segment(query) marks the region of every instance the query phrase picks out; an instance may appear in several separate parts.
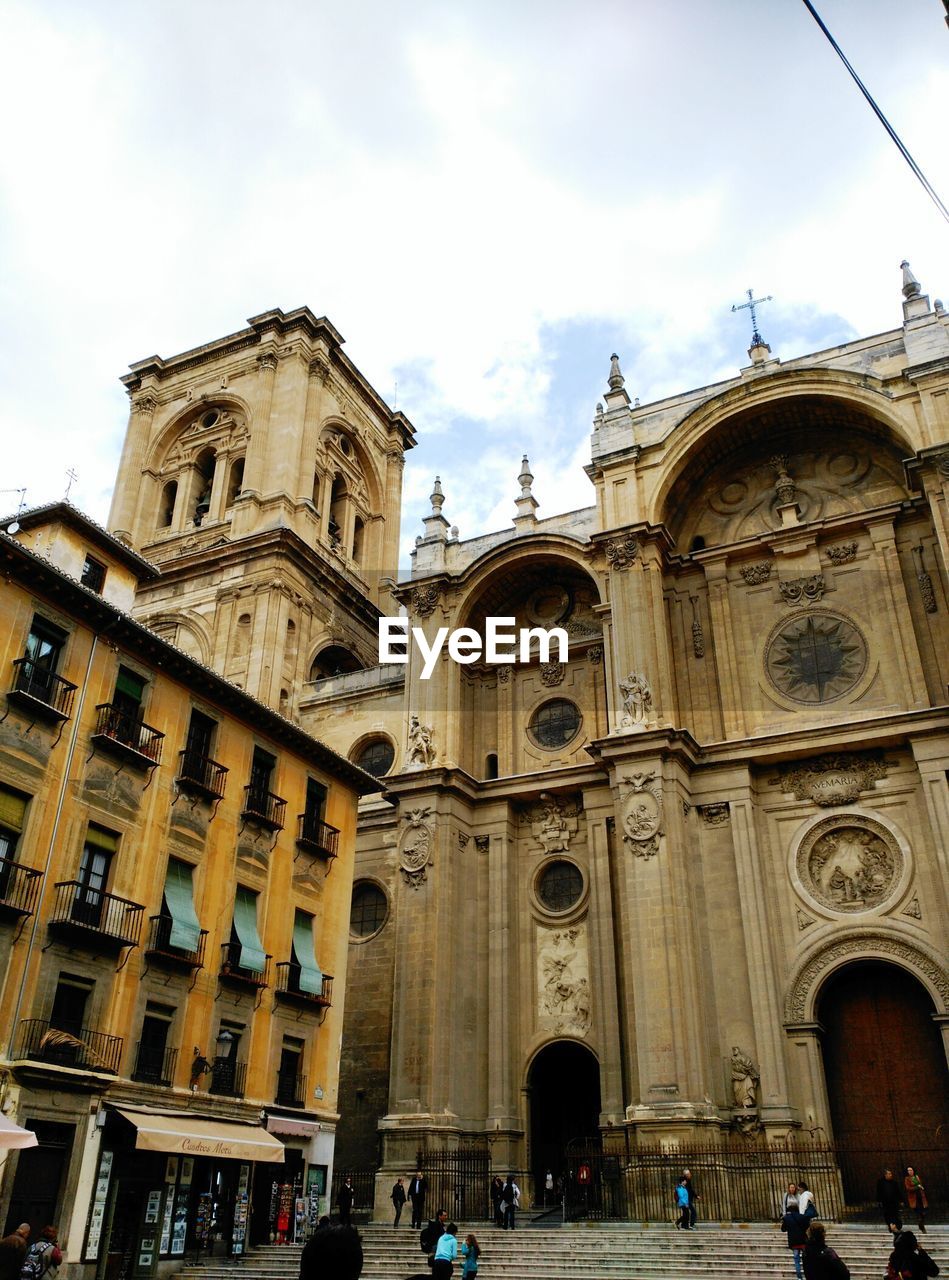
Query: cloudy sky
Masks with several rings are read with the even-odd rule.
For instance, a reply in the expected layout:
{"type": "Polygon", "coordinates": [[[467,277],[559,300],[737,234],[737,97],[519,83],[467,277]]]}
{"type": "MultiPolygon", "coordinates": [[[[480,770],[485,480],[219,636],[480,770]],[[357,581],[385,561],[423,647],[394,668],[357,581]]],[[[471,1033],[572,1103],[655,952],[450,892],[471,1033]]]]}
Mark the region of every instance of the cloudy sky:
{"type": "MultiPolygon", "coordinates": [[[[3,434],[1,488],[26,488],[28,505],[63,496],[68,466],[79,471],[72,500],[104,521],[128,409],[118,378],[130,362],[155,352],[166,356],[233,331],[262,310],[306,304],[344,333],[347,352],[380,392],[411,416],[420,438],[406,471],[404,542],[413,541],[435,472],[442,474],[448,516],[465,537],[510,523],[522,451],[530,454],[541,517],[590,503],[592,491],[581,469],[613,349],[620,353],[629,392],[645,401],[733,374],[747,359],[749,324],[729,311],[750,284],[776,299],[761,310],[761,331],[784,359],[901,322],[899,261],[906,256],[930,295],[949,297],[949,233],[799,0],[362,0],[272,0],[266,8],[243,0],[4,0],[0,5],[0,101],[6,126],[0,156],[0,428],[3,434]]],[[[949,37],[940,0],[819,0],[820,13],[943,199],[949,202],[949,149],[945,146],[949,37]]]]}

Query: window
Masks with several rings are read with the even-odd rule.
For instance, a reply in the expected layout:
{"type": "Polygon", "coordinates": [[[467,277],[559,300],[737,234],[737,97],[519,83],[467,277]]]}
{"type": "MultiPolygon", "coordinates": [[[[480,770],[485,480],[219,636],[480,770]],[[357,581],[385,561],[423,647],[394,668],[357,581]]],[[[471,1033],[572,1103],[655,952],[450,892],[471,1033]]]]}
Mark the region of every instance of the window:
{"type": "Polygon", "coordinates": [[[297,990],[307,994],[318,995],[322,994],[323,976],[315,957],[314,920],[312,916],[305,912],[297,910],[294,916],[293,941],[293,965],[290,976],[297,990]]]}
{"type": "Polygon", "coordinates": [[[579,868],[572,863],[558,860],[544,868],[537,883],[538,896],[542,904],[551,911],[564,911],[573,906],[581,897],[583,890],[583,878],[579,868]]]}
{"type": "Polygon", "coordinates": [[[496,753],[491,753],[487,755],[485,763],[485,771],[484,775],[486,780],[492,780],[497,779],[499,775],[498,771],[499,767],[498,762],[498,757],[496,753]]]}
{"type": "Polygon", "coordinates": [[[25,823],[27,806],[29,797],[5,787],[0,787],[0,901],[6,897],[10,883],[18,842],[25,823]]]}
{"type": "Polygon", "coordinates": [[[98,594],[102,593],[106,575],[106,566],[87,553],[85,559],[80,581],[82,585],[98,594]]]}
{"type": "Polygon", "coordinates": [[[325,814],[328,795],[328,790],[326,786],[313,778],[307,778],[307,786],[305,808],[305,827],[313,827],[325,821],[325,814]]]}
{"type": "Polygon", "coordinates": [[[147,1001],[145,1010],[132,1078],[138,1081],[167,1086],[172,1084],[177,1051],[167,1047],[175,1011],[174,1007],[151,1001],[147,1001]]]}
{"type": "Polygon", "coordinates": [[[177,481],[170,481],[163,487],[157,524],[159,528],[168,528],[172,525],[178,491],[177,481]]]}
{"type": "Polygon", "coordinates": [[[544,704],[535,711],[530,721],[529,732],[536,745],[548,749],[556,749],[569,743],[579,731],[581,720],[578,708],[572,703],[563,699],[554,699],[544,704]]]}
{"type": "Polygon", "coordinates": [[[195,911],[193,895],[193,870],[192,865],[171,857],[168,863],[164,888],[162,908],[162,935],[160,939],[162,945],[172,947],[188,953],[197,953],[200,946],[200,924],[195,911]]]}
{"type": "Polygon", "coordinates": [[[146,683],[145,679],[132,670],[120,665],[112,701],[113,709],[136,721],[139,717],[146,683]]]}
{"type": "Polygon", "coordinates": [[[217,770],[211,768],[211,755],[215,731],[218,726],[214,720],[201,712],[192,709],[186,742],[181,763],[181,774],[185,778],[201,784],[205,787],[216,791],[217,770]]]}
{"type": "Polygon", "coordinates": [[[259,936],[257,922],[257,893],[238,885],[235,902],[229,950],[229,965],[250,973],[263,975],[266,967],[266,956],[259,936]]]}
{"type": "Polygon", "coordinates": [[[363,552],[364,530],[364,521],[358,516],[354,518],[352,553],[352,558],[355,563],[360,563],[363,552]]]}
{"type": "Polygon", "coordinates": [[[253,755],[250,780],[251,797],[265,799],[270,792],[277,759],[270,753],[259,747],[255,747],[253,755]]]}
{"type": "Polygon", "coordinates": [[[94,988],[94,981],[61,971],[55,991],[49,1021],[50,1027],[80,1039],[87,1020],[87,1010],[88,1002],[94,988]]]}
{"type": "Polygon", "coordinates": [[[227,506],[231,506],[242,491],[245,463],[243,458],[238,458],[232,463],[229,474],[227,493],[227,506]]]}
{"type": "Polygon", "coordinates": [[[358,766],[375,777],[380,778],[385,776],[392,767],[395,757],[395,751],[392,744],[387,738],[378,737],[370,740],[362,745],[357,751],[354,761],[358,766]]]}
{"type": "Polygon", "coordinates": [[[17,685],[18,690],[47,703],[54,703],[58,692],[56,675],[62,651],[68,637],[67,633],[37,615],[33,619],[27,639],[24,657],[19,670],[17,685]]]}
{"type": "Polygon", "coordinates": [[[246,1065],[239,1057],[240,1046],[245,1028],[243,1024],[222,1019],[216,1040],[211,1079],[209,1086],[209,1092],[226,1096],[243,1096],[246,1065]]]}
{"type": "Polygon", "coordinates": [[[211,450],[205,450],[199,457],[195,465],[194,488],[194,503],[192,509],[191,516],[195,526],[200,526],[210,508],[211,496],[215,467],[215,453],[211,450]]]}
{"type": "Polygon", "coordinates": [[[97,928],[100,924],[104,902],[104,895],[112,859],[118,849],[118,835],[91,824],[87,831],[77,878],[78,884],[72,905],[71,916],[76,922],[97,928]]]}
{"type": "Polygon", "coordinates": [[[302,1067],[305,1044],[303,1040],[290,1036],[283,1036],[277,1078],[275,1101],[280,1105],[292,1107],[299,1107],[303,1105],[304,1079],[302,1073],[302,1067]]]}
{"type": "Polygon", "coordinates": [[[361,883],[354,888],[351,908],[350,931],[355,937],[366,938],[376,933],[384,925],[387,915],[387,900],[385,894],[375,884],[361,883]]]}

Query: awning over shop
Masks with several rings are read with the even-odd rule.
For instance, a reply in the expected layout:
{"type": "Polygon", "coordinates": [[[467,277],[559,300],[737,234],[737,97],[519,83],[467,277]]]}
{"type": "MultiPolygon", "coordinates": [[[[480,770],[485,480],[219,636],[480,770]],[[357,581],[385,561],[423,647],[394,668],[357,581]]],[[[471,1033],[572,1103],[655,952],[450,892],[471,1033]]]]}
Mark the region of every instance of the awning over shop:
{"type": "Polygon", "coordinates": [[[195,1117],[186,1114],[162,1115],[115,1108],[118,1114],[136,1129],[135,1148],[143,1150],[198,1156],[274,1162],[284,1162],[284,1145],[261,1127],[195,1117]]]}
{"type": "Polygon", "coordinates": [[[321,1132],[321,1124],[317,1122],[307,1122],[279,1116],[268,1116],[266,1126],[269,1132],[286,1136],[309,1137],[321,1132]]]}
{"type": "Polygon", "coordinates": [[[20,1149],[38,1146],[37,1136],[34,1131],[20,1127],[0,1113],[0,1149],[20,1149]]]}

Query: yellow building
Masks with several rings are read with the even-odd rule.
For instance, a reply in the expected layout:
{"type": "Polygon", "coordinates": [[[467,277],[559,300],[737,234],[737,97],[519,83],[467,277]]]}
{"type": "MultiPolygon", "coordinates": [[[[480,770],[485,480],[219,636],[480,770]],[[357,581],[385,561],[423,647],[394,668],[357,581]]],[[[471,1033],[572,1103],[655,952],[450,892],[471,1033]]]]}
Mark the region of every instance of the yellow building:
{"type": "Polygon", "coordinates": [[[2,1209],[7,1223],[57,1224],[74,1275],[112,1277],[128,1255],[138,1278],[171,1268],[187,1250],[211,1244],[239,1255],[249,1242],[294,1229],[294,1210],[323,1211],[333,1160],[342,1013],[357,801],[374,783],[312,736],[129,616],[136,589],[159,582],[158,569],[65,503],[24,513],[1,534],[4,702],[0,717],[0,1095],[4,1115],[37,1132],[38,1146],[7,1157],[2,1173],[2,1209]]]}

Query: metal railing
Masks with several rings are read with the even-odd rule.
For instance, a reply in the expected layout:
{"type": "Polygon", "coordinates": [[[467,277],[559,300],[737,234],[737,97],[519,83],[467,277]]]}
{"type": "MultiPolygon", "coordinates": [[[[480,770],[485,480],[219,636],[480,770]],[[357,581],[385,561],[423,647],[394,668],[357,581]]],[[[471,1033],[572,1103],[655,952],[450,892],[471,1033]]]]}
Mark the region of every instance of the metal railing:
{"type": "Polygon", "coordinates": [[[338,854],[339,830],[311,814],[303,813],[298,816],[298,833],[296,841],[297,845],[308,851],[317,853],[328,858],[335,858],[338,854]]]}
{"type": "Polygon", "coordinates": [[[146,723],[139,717],[110,703],[103,703],[96,706],[97,719],[93,737],[134,752],[156,765],[160,760],[164,734],[146,723]]]}
{"type": "Polygon", "coordinates": [[[141,1041],[137,1044],[135,1065],[130,1078],[134,1081],[169,1087],[173,1084],[178,1054],[178,1047],[170,1047],[160,1048],[141,1041]]]}
{"type": "Polygon", "coordinates": [[[93,934],[100,938],[108,938],[121,945],[137,946],[140,940],[144,909],[142,905],[90,887],[78,881],[55,883],[55,899],[48,923],[50,927],[79,934],[93,934]]]}
{"type": "Polygon", "coordinates": [[[226,778],[228,768],[208,757],[186,748],[179,753],[179,767],[176,781],[182,790],[195,790],[217,799],[223,798],[226,778]]]}
{"type": "Polygon", "coordinates": [[[20,1022],[13,1054],[13,1059],[28,1059],[52,1065],[86,1069],[116,1074],[119,1070],[124,1040],[120,1037],[111,1036],[86,1028],[75,1028],[71,1032],[54,1027],[48,1020],[28,1019],[20,1022]]]}
{"type": "Polygon", "coordinates": [[[307,1076],[300,1073],[289,1073],[277,1071],[274,1100],[276,1104],[287,1107],[302,1108],[306,1106],[307,1090],[307,1076]]]}
{"type": "Polygon", "coordinates": [[[73,699],[77,686],[45,667],[26,657],[14,661],[15,674],[13,691],[44,704],[59,718],[68,719],[71,715],[73,699]]]}
{"type": "Polygon", "coordinates": [[[170,915],[157,915],[149,918],[149,925],[145,949],[146,955],[175,961],[193,968],[203,968],[206,942],[208,930],[200,930],[197,950],[191,951],[173,945],[170,940],[173,921],[170,915]]]}
{"type": "Polygon", "coordinates": [[[208,1093],[231,1097],[243,1097],[245,1092],[247,1065],[245,1061],[236,1061],[219,1057],[214,1059],[211,1070],[211,1076],[208,1088],[208,1093]]]}
{"type": "Polygon", "coordinates": [[[333,975],[322,974],[322,988],[319,994],[301,990],[299,983],[301,967],[297,962],[278,962],[275,967],[276,971],[275,993],[279,996],[290,996],[319,1007],[329,1008],[332,1003],[333,975]]]}
{"type": "Polygon", "coordinates": [[[244,802],[241,814],[243,819],[252,821],[272,830],[283,829],[285,821],[286,800],[253,784],[244,787],[244,802]]]}
{"type": "Polygon", "coordinates": [[[270,984],[270,971],[271,955],[266,955],[263,971],[257,971],[241,967],[241,945],[238,941],[221,944],[221,964],[219,976],[224,979],[255,988],[267,988],[270,984]]]}
{"type": "Polygon", "coordinates": [[[37,869],[21,865],[10,859],[0,857],[0,907],[20,915],[32,915],[35,909],[42,872],[37,869]]]}

